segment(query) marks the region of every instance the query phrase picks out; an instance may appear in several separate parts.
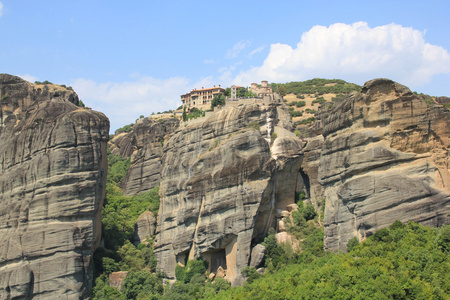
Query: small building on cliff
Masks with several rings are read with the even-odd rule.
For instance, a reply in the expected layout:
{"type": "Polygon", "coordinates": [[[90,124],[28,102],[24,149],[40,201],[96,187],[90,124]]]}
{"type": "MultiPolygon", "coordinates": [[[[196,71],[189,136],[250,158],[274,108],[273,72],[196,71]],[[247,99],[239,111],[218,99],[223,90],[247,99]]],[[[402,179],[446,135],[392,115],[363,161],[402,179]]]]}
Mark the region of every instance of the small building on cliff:
{"type": "Polygon", "coordinates": [[[250,91],[255,94],[259,97],[269,96],[273,96],[273,91],[272,87],[268,86],[268,81],[265,80],[261,81],[261,85],[259,87],[257,83],[252,83],[251,86],[250,91]]]}
{"type": "Polygon", "coordinates": [[[222,93],[223,94],[225,93],[225,89],[221,88],[220,84],[217,88],[214,84],[214,88],[209,88],[195,89],[188,93],[181,95],[182,104],[188,108],[192,108],[194,107],[201,108],[205,107],[208,108],[211,106],[211,102],[215,95],[222,93]]]}
{"type": "MultiPolygon", "coordinates": [[[[219,85],[217,88],[214,84],[214,88],[207,88],[195,89],[188,93],[181,95],[182,105],[188,109],[197,108],[206,110],[211,107],[211,102],[214,97],[219,94],[226,94],[226,90],[219,85]]],[[[268,86],[268,81],[261,81],[260,86],[256,83],[252,83],[249,91],[256,95],[256,97],[250,100],[269,101],[280,100],[279,94],[274,93],[272,87],[268,86]]],[[[237,91],[243,87],[232,85],[229,97],[227,97],[227,104],[234,101],[243,102],[245,100],[249,100],[249,98],[239,97],[237,95],[237,91]]]]}

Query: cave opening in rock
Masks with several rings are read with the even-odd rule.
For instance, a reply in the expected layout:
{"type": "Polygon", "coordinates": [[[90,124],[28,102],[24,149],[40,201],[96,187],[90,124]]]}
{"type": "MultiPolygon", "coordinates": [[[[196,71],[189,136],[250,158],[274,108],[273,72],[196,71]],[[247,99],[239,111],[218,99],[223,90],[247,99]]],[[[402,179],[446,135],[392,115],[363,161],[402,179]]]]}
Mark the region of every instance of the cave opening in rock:
{"type": "Polygon", "coordinates": [[[226,250],[224,249],[216,249],[212,252],[206,253],[204,253],[204,256],[205,260],[209,262],[209,271],[213,273],[216,273],[218,268],[221,267],[225,270],[227,269],[226,250]]]}
{"type": "Polygon", "coordinates": [[[182,266],[186,266],[188,258],[188,252],[186,251],[187,252],[178,253],[180,254],[176,255],[176,261],[178,265],[182,266]]]}
{"type": "Polygon", "coordinates": [[[309,176],[301,169],[300,169],[297,176],[297,181],[295,193],[295,199],[296,203],[301,198],[310,198],[310,183],[309,176]],[[302,197],[301,195],[303,191],[304,196],[302,197]]]}

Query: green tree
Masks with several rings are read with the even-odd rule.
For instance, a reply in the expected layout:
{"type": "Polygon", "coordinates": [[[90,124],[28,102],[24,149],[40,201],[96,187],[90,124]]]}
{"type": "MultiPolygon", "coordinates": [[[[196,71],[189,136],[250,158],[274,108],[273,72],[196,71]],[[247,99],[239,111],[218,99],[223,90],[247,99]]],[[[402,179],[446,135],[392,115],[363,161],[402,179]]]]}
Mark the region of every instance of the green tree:
{"type": "Polygon", "coordinates": [[[348,252],[352,251],[354,247],[356,247],[359,243],[359,241],[357,237],[354,237],[348,241],[347,246],[347,252],[348,252]]]}
{"type": "Polygon", "coordinates": [[[212,109],[216,106],[221,106],[225,105],[225,96],[222,94],[221,93],[214,95],[214,96],[211,102],[211,109],[212,109]]]}
{"type": "Polygon", "coordinates": [[[185,121],[187,121],[187,119],[186,106],[183,106],[182,120],[185,121]]]}
{"type": "Polygon", "coordinates": [[[154,295],[162,295],[163,289],[162,280],[156,276],[146,271],[133,271],[128,273],[124,280],[121,288],[121,292],[129,299],[135,299],[139,296],[143,296],[147,294],[154,295]]]}

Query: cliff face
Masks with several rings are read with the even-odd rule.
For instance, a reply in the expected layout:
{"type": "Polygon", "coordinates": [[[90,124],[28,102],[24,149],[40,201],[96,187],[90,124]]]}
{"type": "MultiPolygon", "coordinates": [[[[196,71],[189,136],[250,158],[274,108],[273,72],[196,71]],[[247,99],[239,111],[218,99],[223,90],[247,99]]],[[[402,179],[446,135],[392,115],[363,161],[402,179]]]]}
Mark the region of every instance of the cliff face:
{"type": "MultiPolygon", "coordinates": [[[[158,267],[163,269],[167,278],[174,278],[175,267],[177,263],[184,265],[188,259],[200,256],[209,262],[211,272],[215,272],[219,266],[227,269],[226,278],[235,284],[242,282],[241,269],[248,265],[252,248],[263,238],[274,221],[276,213],[276,181],[274,177],[279,168],[281,173],[285,169],[277,166],[277,161],[270,153],[270,135],[279,117],[276,105],[249,104],[235,107],[226,107],[207,118],[202,122],[181,128],[175,132],[164,146],[164,152],[161,175],[160,191],[161,201],[159,213],[155,254],[158,260],[158,267]]],[[[288,137],[280,138],[279,153],[302,145],[299,141],[293,142],[288,137]]],[[[299,157],[298,147],[291,156],[299,157]]],[[[293,203],[294,190],[291,197],[293,203]]]]}
{"type": "Polygon", "coordinates": [[[450,112],[439,105],[428,104],[423,97],[415,95],[406,87],[387,79],[378,79],[365,83],[361,93],[354,93],[342,101],[334,103],[334,107],[330,110],[323,109],[315,128],[324,135],[309,141],[305,151],[305,159],[303,167],[311,180],[311,189],[317,191],[314,200],[326,199],[324,226],[325,232],[325,248],[334,251],[341,250],[345,251],[348,240],[356,235],[361,240],[397,220],[405,222],[409,220],[433,226],[440,226],[448,221],[450,210],[450,181],[448,152],[450,135],[450,112]]]}
{"type": "Polygon", "coordinates": [[[118,135],[111,141],[110,146],[112,154],[117,154],[126,157],[130,157],[131,165],[122,185],[125,195],[134,195],[139,193],[148,191],[155,187],[159,186],[161,164],[161,160],[163,153],[163,147],[164,141],[168,139],[170,134],[174,132],[179,126],[179,120],[172,118],[161,119],[156,121],[149,118],[145,118],[137,121],[133,128],[132,132],[118,135]]]}
{"type": "Polygon", "coordinates": [[[0,295],[5,299],[21,298],[46,299],[74,299],[87,298],[92,284],[91,255],[100,242],[101,221],[100,215],[104,192],[106,176],[106,149],[109,127],[109,121],[103,114],[77,107],[78,97],[73,91],[54,85],[36,86],[14,76],[0,74],[0,81],[0,113],[0,295]]]}

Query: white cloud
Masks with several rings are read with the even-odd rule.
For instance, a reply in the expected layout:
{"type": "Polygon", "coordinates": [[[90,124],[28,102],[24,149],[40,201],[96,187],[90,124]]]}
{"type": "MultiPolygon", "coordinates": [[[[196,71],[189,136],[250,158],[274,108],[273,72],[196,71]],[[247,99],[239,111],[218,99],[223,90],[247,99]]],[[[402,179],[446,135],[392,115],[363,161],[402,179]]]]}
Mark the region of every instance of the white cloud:
{"type": "Polygon", "coordinates": [[[251,42],[248,40],[244,41],[240,41],[233,46],[232,48],[227,51],[227,53],[226,57],[231,59],[232,58],[236,58],[240,52],[244,51],[243,50],[251,45],[251,42]]]}
{"type": "Polygon", "coordinates": [[[180,95],[190,91],[192,88],[186,78],[176,77],[163,80],[157,79],[150,77],[139,77],[127,82],[107,82],[103,83],[88,79],[79,78],[70,83],[71,85],[85,104],[85,105],[102,112],[110,118],[112,132],[117,129],[127,124],[134,122],[140,115],[149,116],[153,112],[161,112],[166,110],[175,109],[181,104],[180,95]]]}
{"type": "Polygon", "coordinates": [[[3,5],[0,1],[0,18],[3,14],[3,5]]]}
{"type": "Polygon", "coordinates": [[[249,57],[252,58],[253,54],[254,56],[255,54],[260,52],[265,49],[265,46],[261,46],[255,49],[249,53],[249,57]]]}
{"type": "Polygon", "coordinates": [[[333,78],[340,78],[359,83],[378,77],[386,77],[412,87],[422,85],[430,81],[433,75],[444,73],[450,73],[450,53],[442,47],[425,43],[424,33],[412,28],[407,28],[400,25],[392,24],[371,28],[364,22],[358,22],[350,25],[337,23],[328,27],[320,26],[315,26],[302,35],[300,42],[294,48],[285,44],[271,44],[270,52],[262,65],[242,72],[235,79],[236,84],[245,84],[262,80],[267,80],[275,82],[285,82],[295,80],[303,80],[316,77],[333,78]]]}

